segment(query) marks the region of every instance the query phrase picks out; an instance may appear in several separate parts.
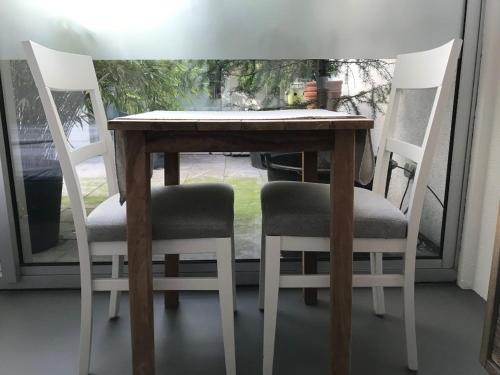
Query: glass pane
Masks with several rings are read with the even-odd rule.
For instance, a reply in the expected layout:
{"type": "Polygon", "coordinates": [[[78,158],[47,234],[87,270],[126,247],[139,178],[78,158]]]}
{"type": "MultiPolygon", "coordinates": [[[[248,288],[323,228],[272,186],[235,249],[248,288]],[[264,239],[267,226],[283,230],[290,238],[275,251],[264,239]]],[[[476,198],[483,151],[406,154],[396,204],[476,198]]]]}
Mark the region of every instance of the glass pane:
{"type": "MultiPolygon", "coordinates": [[[[315,87],[321,66],[319,60],[97,60],[95,67],[108,117],[154,110],[259,110],[315,107],[317,98],[315,87]]],[[[52,141],[34,83],[25,62],[17,61],[2,62],[2,79],[4,86],[10,141],[13,158],[24,262],[48,262],[77,261],[76,245],[71,210],[52,141]],[[36,220],[38,213],[43,213],[43,217],[36,220]]],[[[266,181],[276,178],[262,167],[261,156],[247,153],[219,154],[181,154],[181,183],[214,182],[226,182],[234,186],[236,197],[235,229],[237,257],[241,259],[256,259],[260,257],[260,188],[266,181]]],[[[329,109],[362,114],[376,119],[373,134],[375,151],[384,118],[394,64],[394,60],[349,59],[345,60],[332,60],[324,67],[329,79],[326,101],[329,109]]],[[[87,94],[82,92],[55,92],[55,98],[69,144],[73,149],[97,140],[96,131],[87,94]]],[[[87,209],[90,210],[107,197],[104,169],[100,160],[90,160],[77,167],[87,209]]],[[[417,102],[429,105],[428,98],[420,93],[407,92],[402,97],[404,104],[400,121],[409,127],[399,134],[408,141],[419,142],[423,133],[418,130],[427,120],[411,106],[417,102]]],[[[425,203],[422,224],[422,239],[429,239],[432,254],[439,253],[442,207],[430,190],[425,203]]],[[[443,203],[446,186],[446,167],[450,134],[451,114],[442,133],[429,185],[443,203]]],[[[389,197],[398,207],[408,180],[401,169],[395,169],[392,176],[389,197]]],[[[163,185],[164,176],[162,155],[154,155],[153,162],[154,170],[152,185],[163,185]]],[[[287,160],[291,165],[300,166],[300,155],[296,154],[287,160]]],[[[298,179],[297,172],[279,178],[298,179]]],[[[404,160],[396,159],[401,167],[405,166],[404,160]]]]}
{"type": "MultiPolygon", "coordinates": [[[[69,197],[65,185],[63,185],[61,196],[60,218],[59,231],[59,239],[57,243],[50,248],[37,253],[33,254],[33,262],[78,262],[78,250],[74,222],[69,197]]],[[[87,212],[89,213],[109,196],[104,165],[102,157],[96,157],[79,164],[76,168],[87,212]]],[[[95,259],[109,261],[110,257],[103,257],[103,259],[95,259]]]]}
{"type": "MultiPolygon", "coordinates": [[[[443,121],[429,176],[420,225],[418,255],[435,257],[441,255],[442,249],[442,239],[443,217],[446,203],[445,198],[447,188],[448,168],[448,161],[450,146],[453,103],[453,98],[449,98],[448,109],[443,121]]],[[[400,90],[398,114],[396,118],[396,130],[394,136],[398,139],[421,146],[422,144],[436,92],[435,88],[429,89],[407,90],[400,90]]],[[[397,162],[398,167],[392,171],[389,193],[389,199],[395,204],[402,207],[403,211],[406,211],[408,195],[411,190],[412,181],[409,181],[408,170],[414,169],[414,163],[398,155],[393,155],[393,160],[397,162]]]]}
{"type": "Polygon", "coordinates": [[[59,164],[50,132],[47,125],[45,115],[33,80],[28,67],[25,61],[2,61],[2,80],[6,110],[8,131],[11,147],[17,203],[19,215],[23,260],[27,262],[33,261],[33,255],[40,253],[57,245],[59,240],[59,229],[61,194],[63,183],[62,172],[59,164]]]}
{"type": "Polygon", "coordinates": [[[73,91],[74,92],[54,91],[52,93],[57,110],[69,145],[71,149],[77,149],[83,146],[99,141],[97,129],[93,115],[89,94],[85,92],[73,91]]]}
{"type": "Polygon", "coordinates": [[[394,134],[395,138],[420,146],[422,145],[425,133],[432,108],[436,92],[436,88],[430,88],[428,89],[412,89],[398,90],[399,94],[399,101],[394,134]]]}
{"type": "MultiPolygon", "coordinates": [[[[62,173],[53,141],[36,87],[26,62],[18,60],[2,62],[2,79],[9,137],[13,162],[17,206],[18,206],[23,262],[56,262],[77,261],[76,250],[76,242],[70,243],[70,239],[74,239],[74,227],[62,173]]],[[[71,148],[75,149],[98,140],[88,94],[84,92],[58,92],[52,92],[66,137],[71,148]]],[[[82,180],[82,190],[87,194],[86,187],[93,189],[99,169],[94,167],[87,167],[89,173],[82,180]]],[[[86,164],[78,165],[78,170],[85,169],[86,164]]]]}

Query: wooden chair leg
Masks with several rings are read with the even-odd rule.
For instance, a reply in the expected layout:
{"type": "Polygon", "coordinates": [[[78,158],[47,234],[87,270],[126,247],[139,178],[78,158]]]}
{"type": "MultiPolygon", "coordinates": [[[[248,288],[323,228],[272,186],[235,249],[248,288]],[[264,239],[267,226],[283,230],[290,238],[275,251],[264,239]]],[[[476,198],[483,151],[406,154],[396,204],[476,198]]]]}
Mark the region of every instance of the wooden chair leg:
{"type": "Polygon", "coordinates": [[[263,375],[272,375],[273,371],[277,313],[279,290],[280,266],[280,237],[266,237],[265,272],[266,276],[265,289],[264,320],[264,332],[263,355],[263,375]]]}
{"type": "MultiPolygon", "coordinates": [[[[109,319],[113,319],[117,318],[119,314],[121,295],[121,291],[110,291],[109,315],[109,319]]],[[[112,273],[111,277],[114,279],[118,279],[121,275],[124,260],[124,256],[116,255],[112,255],[112,273]]]]}
{"type": "Polygon", "coordinates": [[[265,269],[266,271],[265,260],[266,249],[265,247],[266,243],[265,238],[265,236],[262,232],[261,239],[261,249],[259,277],[259,285],[258,306],[259,310],[263,311],[264,309],[265,284],[265,269]]]}
{"type": "Polygon", "coordinates": [[[231,239],[219,239],[217,242],[217,268],[219,284],[219,294],[221,315],[226,368],[226,375],[236,375],[235,343],[234,326],[233,286],[233,274],[232,270],[231,239]]]}
{"type": "MultiPolygon", "coordinates": [[[[382,317],[385,313],[385,301],[384,288],[379,286],[380,287],[373,287],[372,290],[374,309],[375,314],[382,317]]],[[[370,259],[371,275],[383,275],[383,253],[370,253],[370,259]]]]}
{"type": "Polygon", "coordinates": [[[238,311],[237,310],[237,306],[236,283],[236,254],[234,234],[231,238],[231,253],[232,271],[232,275],[233,295],[233,304],[234,312],[238,311]]]}
{"type": "Polygon", "coordinates": [[[89,276],[88,280],[82,280],[81,291],[81,317],[80,340],[79,375],[88,375],[89,373],[91,352],[92,330],[92,290],[91,280],[89,276]]]}
{"type": "Polygon", "coordinates": [[[408,364],[408,368],[413,371],[418,371],[418,358],[417,345],[416,332],[415,309],[415,255],[412,259],[405,259],[405,273],[404,296],[404,313],[405,327],[406,343],[408,364]]]}

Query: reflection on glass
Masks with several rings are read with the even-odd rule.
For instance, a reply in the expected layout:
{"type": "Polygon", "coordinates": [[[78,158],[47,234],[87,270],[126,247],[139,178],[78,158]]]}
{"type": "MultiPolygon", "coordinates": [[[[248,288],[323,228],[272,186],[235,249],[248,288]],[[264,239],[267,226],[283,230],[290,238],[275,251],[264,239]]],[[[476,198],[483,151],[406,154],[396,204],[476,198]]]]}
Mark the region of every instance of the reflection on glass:
{"type": "MultiPolygon", "coordinates": [[[[9,118],[9,129],[12,146],[17,189],[16,194],[20,209],[21,233],[23,240],[23,254],[26,261],[44,260],[43,254],[60,246],[62,237],[60,229],[61,215],[61,200],[63,192],[63,176],[39,96],[28,67],[25,61],[13,61],[8,65],[4,64],[2,71],[8,70],[11,80],[7,83],[6,108],[11,112],[9,118]]],[[[63,129],[70,147],[77,148],[92,141],[95,136],[92,114],[88,109],[88,100],[84,92],[53,92],[63,129]]]]}

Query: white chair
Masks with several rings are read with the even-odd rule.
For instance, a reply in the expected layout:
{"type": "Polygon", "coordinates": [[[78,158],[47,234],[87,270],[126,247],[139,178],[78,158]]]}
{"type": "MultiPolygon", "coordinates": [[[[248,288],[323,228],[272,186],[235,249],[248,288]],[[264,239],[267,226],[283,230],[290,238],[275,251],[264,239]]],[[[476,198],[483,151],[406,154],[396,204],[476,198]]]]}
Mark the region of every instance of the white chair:
{"type": "MultiPolygon", "coordinates": [[[[457,63],[461,47],[461,40],[453,40],[444,46],[423,52],[399,55],[396,64],[389,105],[379,147],[373,187],[373,191],[355,188],[354,201],[354,252],[370,253],[371,275],[353,275],[353,287],[372,287],[375,313],[380,315],[385,313],[384,298],[384,287],[402,287],[404,291],[404,310],[408,367],[412,370],[418,369],[414,301],[415,262],[419,226],[428,177],[439,133],[448,101],[453,92],[457,63]],[[435,88],[435,95],[422,146],[417,146],[395,138],[396,119],[401,90],[435,88]],[[406,216],[396,207],[384,198],[387,174],[391,153],[398,154],[417,163],[415,175],[410,195],[408,212],[406,216]],[[383,274],[383,253],[404,253],[404,274],[383,274]]],[[[261,263],[261,298],[260,303],[264,302],[264,342],[263,375],[272,375],[279,288],[330,287],[330,275],[280,275],[280,251],[307,251],[324,252],[329,251],[330,185],[310,183],[288,182],[272,182],[262,188],[263,234],[265,241],[261,263]]]]}
{"type": "MultiPolygon", "coordinates": [[[[120,274],[124,257],[127,253],[126,232],[126,207],[119,204],[119,200],[112,139],[107,129],[107,121],[91,57],[55,51],[29,41],[24,43],[27,59],[37,87],[58,154],[71,204],[77,239],[81,278],[81,329],[79,375],[88,375],[90,363],[92,324],[92,295],[94,291],[111,291],[109,318],[117,317],[118,313],[120,292],[128,290],[128,279],[120,274]],[[52,93],[57,90],[68,91],[84,91],[89,93],[100,140],[75,150],[71,149],[65,136],[52,93]],[[95,156],[103,156],[110,197],[102,203],[87,216],[75,166],[95,156]],[[112,256],[112,273],[110,278],[92,278],[92,256],[112,256]]],[[[162,187],[152,190],[153,254],[216,253],[217,265],[217,277],[195,278],[153,278],[154,290],[219,290],[226,366],[226,374],[232,375],[236,373],[235,355],[232,256],[233,216],[234,193],[230,186],[219,184],[199,184],[162,187]]]]}

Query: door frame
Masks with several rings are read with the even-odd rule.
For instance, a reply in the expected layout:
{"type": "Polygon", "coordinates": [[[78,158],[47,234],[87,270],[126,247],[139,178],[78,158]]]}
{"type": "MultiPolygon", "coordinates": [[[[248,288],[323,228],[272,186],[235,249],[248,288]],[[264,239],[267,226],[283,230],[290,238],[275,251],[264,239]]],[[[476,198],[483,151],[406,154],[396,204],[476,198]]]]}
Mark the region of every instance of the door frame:
{"type": "MultiPolygon", "coordinates": [[[[6,123],[5,112],[3,101],[0,101],[0,237],[2,240],[0,247],[0,281],[4,284],[11,285],[16,283],[20,280],[21,271],[19,262],[18,241],[16,221],[17,213],[12,199],[13,195],[10,175],[11,167],[9,164],[10,157],[7,146],[8,138],[4,132],[4,124],[6,123]]],[[[2,91],[2,82],[0,76],[0,94],[2,91]]]]}
{"type": "Polygon", "coordinates": [[[482,47],[482,29],[484,21],[484,4],[486,0],[467,0],[466,5],[463,36],[463,46],[458,84],[458,89],[455,99],[455,111],[451,146],[450,150],[449,173],[447,187],[446,211],[444,217],[444,231],[442,261],[441,267],[445,269],[456,269],[458,264],[461,236],[463,224],[469,172],[470,158],[478,91],[480,66],[482,47]]]}

